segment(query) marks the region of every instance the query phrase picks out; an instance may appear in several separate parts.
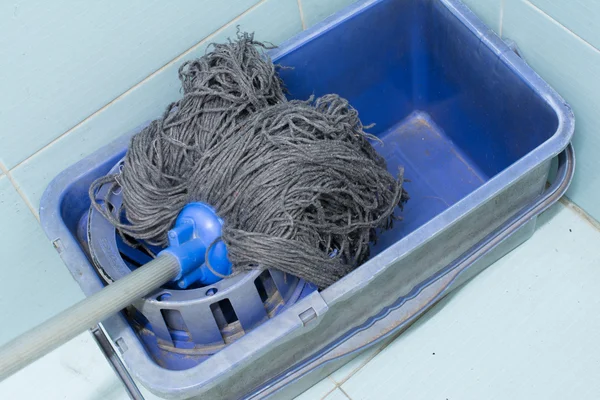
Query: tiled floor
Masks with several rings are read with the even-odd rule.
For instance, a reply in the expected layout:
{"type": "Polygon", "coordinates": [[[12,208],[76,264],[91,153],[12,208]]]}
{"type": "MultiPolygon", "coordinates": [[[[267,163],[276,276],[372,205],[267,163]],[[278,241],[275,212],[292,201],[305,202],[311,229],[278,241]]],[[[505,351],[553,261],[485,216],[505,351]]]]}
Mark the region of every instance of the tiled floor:
{"type": "MultiPolygon", "coordinates": [[[[370,350],[299,396],[300,400],[321,399],[333,400],[354,399],[561,399],[570,398],[583,400],[600,398],[600,347],[596,345],[600,332],[600,301],[596,293],[600,275],[600,232],[571,208],[558,204],[540,218],[537,232],[529,241],[489,268],[464,287],[443,301],[402,335],[382,348],[370,350]]],[[[0,399],[128,399],[125,393],[89,334],[85,333],[0,384],[0,399]]],[[[156,398],[142,388],[146,399],[156,398]]],[[[11,202],[10,193],[0,200],[11,202]]],[[[33,299],[43,300],[32,294],[33,299]]]]}

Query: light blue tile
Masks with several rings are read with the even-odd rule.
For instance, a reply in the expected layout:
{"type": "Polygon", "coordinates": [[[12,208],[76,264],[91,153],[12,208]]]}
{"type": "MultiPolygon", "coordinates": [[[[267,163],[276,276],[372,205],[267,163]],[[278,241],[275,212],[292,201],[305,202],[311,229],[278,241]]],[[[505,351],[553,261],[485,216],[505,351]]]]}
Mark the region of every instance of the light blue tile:
{"type": "Polygon", "coordinates": [[[573,0],[567,1],[545,0],[531,0],[529,1],[566,27],[591,44],[596,48],[600,48],[600,27],[597,22],[600,21],[600,2],[597,0],[573,0]]]}
{"type": "Polygon", "coordinates": [[[295,398],[295,400],[314,400],[319,399],[319,400],[324,398],[335,389],[335,385],[329,378],[325,378],[295,398]]]}
{"type": "Polygon", "coordinates": [[[168,66],[126,95],[114,102],[102,112],[89,119],[75,130],[57,141],[17,167],[12,174],[18,185],[36,210],[39,206],[39,200],[49,182],[62,170],[124,133],[146,121],[160,116],[169,103],[181,97],[180,88],[177,72],[179,66],[184,60],[198,57],[204,54],[207,46],[210,42],[222,42],[235,35],[238,24],[243,31],[254,32],[257,40],[269,41],[277,44],[301,31],[301,24],[296,0],[268,0],[230,24],[217,34],[212,36],[180,60],[168,66]]]}
{"type": "Polygon", "coordinates": [[[502,5],[502,0],[462,0],[462,2],[466,4],[482,21],[497,33],[499,32],[501,11],[502,5]]]}
{"type": "Polygon", "coordinates": [[[327,17],[349,5],[356,2],[358,0],[299,0],[302,8],[305,24],[307,28],[321,21],[327,17]]]}
{"type": "MultiPolygon", "coordinates": [[[[89,332],[84,332],[72,340],[26,367],[12,376],[0,383],[0,398],[4,399],[87,400],[125,400],[129,399],[121,383],[107,361],[89,332]]],[[[145,397],[146,400],[152,400],[152,397],[145,397]]]]}
{"type": "Polygon", "coordinates": [[[156,2],[137,1],[121,2],[80,2],[61,0],[60,1],[0,2],[0,74],[3,78],[0,100],[2,127],[0,131],[0,159],[9,169],[66,131],[187,49],[255,4],[259,0],[202,1],[156,2]]]}
{"type": "Polygon", "coordinates": [[[83,294],[49,241],[46,237],[37,221],[11,184],[7,176],[2,176],[0,181],[0,253],[2,261],[0,263],[0,344],[4,343],[34,326],[83,298],[83,294]]]}
{"type": "Polygon", "coordinates": [[[323,400],[349,400],[349,397],[344,394],[339,388],[336,388],[336,389],[324,398],[323,400]]]}
{"type": "Polygon", "coordinates": [[[353,399],[499,399],[572,399],[591,400],[600,398],[600,362],[600,347],[596,345],[600,332],[600,319],[596,317],[600,308],[597,285],[600,280],[600,232],[572,210],[559,203],[544,216],[543,222],[531,239],[479,275],[442,304],[437,306],[415,325],[408,330],[340,387],[353,399]]]}
{"type": "Polygon", "coordinates": [[[525,59],[532,67],[539,74],[564,97],[574,110],[576,121],[576,129],[574,141],[577,158],[577,168],[574,180],[568,194],[571,199],[595,218],[600,221],[600,176],[598,172],[600,168],[600,136],[598,132],[600,125],[600,69],[600,52],[542,13],[528,3],[520,0],[509,0],[505,3],[503,35],[516,41],[525,59]]]}

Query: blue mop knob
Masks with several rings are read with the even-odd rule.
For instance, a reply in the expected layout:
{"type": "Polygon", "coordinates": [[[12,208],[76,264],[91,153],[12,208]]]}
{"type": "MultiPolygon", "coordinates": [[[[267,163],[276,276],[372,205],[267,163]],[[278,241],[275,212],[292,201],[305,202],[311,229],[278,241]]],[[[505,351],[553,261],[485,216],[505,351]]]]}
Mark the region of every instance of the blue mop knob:
{"type": "Polygon", "coordinates": [[[209,261],[211,268],[220,275],[231,275],[231,264],[227,257],[227,250],[225,245],[221,240],[215,241],[220,238],[223,222],[212,208],[203,203],[197,202],[186,205],[180,213],[173,228],[168,233],[169,246],[161,252],[170,254],[177,258],[180,264],[181,271],[174,281],[180,289],[184,289],[197,282],[206,285],[212,284],[222,279],[211,271],[205,261],[209,261]],[[208,255],[206,251],[210,247],[208,255]]]}

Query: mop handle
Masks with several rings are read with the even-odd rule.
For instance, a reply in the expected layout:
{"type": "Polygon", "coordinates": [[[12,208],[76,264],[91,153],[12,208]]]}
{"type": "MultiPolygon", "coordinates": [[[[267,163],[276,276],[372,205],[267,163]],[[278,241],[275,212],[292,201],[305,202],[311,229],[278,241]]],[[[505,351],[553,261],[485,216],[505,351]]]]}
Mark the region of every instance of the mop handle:
{"type": "Polygon", "coordinates": [[[0,381],[1,381],[70,340],[86,330],[90,329],[110,316],[120,311],[135,301],[177,277],[180,272],[180,265],[178,259],[172,255],[167,253],[160,255],[155,259],[89,297],[85,299],[0,347],[0,381]]]}

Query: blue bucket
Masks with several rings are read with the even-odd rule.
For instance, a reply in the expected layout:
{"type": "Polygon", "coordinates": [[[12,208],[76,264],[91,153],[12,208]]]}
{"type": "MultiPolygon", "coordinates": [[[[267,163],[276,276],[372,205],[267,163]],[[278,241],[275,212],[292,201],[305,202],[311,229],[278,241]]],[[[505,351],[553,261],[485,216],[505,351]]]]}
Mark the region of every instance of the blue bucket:
{"type": "MultiPolygon", "coordinates": [[[[312,95],[341,94],[358,110],[363,124],[376,124],[369,130],[382,141],[375,147],[386,159],[391,173],[396,174],[400,165],[405,168],[406,188],[411,198],[402,214],[404,218],[373,247],[371,259],[348,276],[321,292],[310,291],[277,315],[208,357],[183,367],[162,358],[170,356],[147,350],[131,321],[119,313],[102,324],[133,376],[156,394],[169,398],[225,398],[262,397],[286,390],[286,396],[297,393],[381,339],[401,331],[447,293],[531,236],[537,214],[554,202],[567,188],[573,172],[573,153],[567,149],[574,130],[574,117],[568,105],[530,67],[458,0],[366,0],[353,5],[291,39],[270,54],[277,63],[293,68],[280,70],[290,98],[305,99],[312,95]],[[552,160],[561,153],[556,183],[545,191],[552,160]]],[[[86,294],[97,292],[103,285],[76,234],[89,207],[87,191],[92,180],[108,172],[123,156],[131,132],[61,173],[48,187],[39,212],[46,232],[86,294]]]]}

